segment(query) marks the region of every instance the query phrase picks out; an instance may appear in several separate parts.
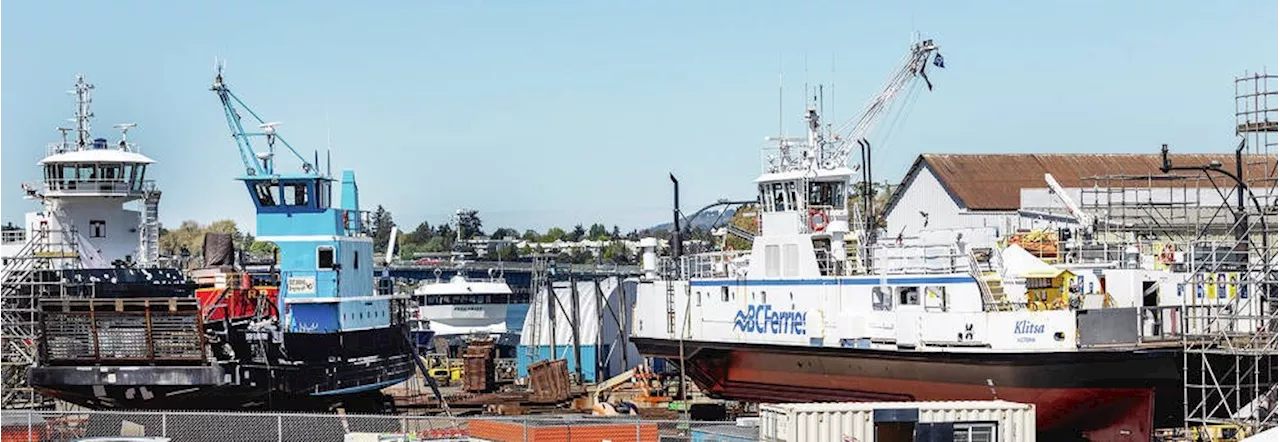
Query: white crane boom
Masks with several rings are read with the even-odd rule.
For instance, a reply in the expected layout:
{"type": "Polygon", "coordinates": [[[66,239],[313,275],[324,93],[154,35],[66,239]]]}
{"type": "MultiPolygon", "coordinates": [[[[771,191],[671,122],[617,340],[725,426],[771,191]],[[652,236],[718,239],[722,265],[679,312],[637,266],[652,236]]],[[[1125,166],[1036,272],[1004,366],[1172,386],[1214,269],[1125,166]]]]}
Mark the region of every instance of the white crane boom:
{"type": "Polygon", "coordinates": [[[398,227],[392,225],[385,253],[385,260],[384,265],[389,266],[392,264],[394,255],[395,247],[398,235],[398,227]]]}
{"type": "MultiPolygon", "coordinates": [[[[874,96],[865,106],[861,114],[850,119],[834,130],[833,149],[825,150],[818,163],[829,169],[847,165],[854,144],[868,135],[898,95],[910,85],[918,77],[924,77],[928,83],[925,73],[930,55],[937,53],[938,48],[931,39],[914,43],[909,53],[878,94],[874,96]]],[[[940,67],[944,65],[940,53],[934,57],[934,65],[940,67]]]]}
{"type": "Polygon", "coordinates": [[[1087,232],[1092,232],[1095,219],[1092,215],[1083,211],[1051,174],[1047,173],[1043,176],[1050,189],[1064,205],[1072,216],[1076,219],[1087,232]]]}

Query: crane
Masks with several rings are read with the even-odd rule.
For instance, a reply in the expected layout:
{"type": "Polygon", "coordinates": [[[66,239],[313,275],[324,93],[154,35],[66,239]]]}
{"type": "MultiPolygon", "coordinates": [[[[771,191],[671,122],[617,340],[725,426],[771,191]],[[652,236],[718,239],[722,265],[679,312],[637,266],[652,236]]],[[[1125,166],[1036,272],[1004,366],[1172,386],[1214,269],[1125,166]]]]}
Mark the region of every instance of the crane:
{"type": "Polygon", "coordinates": [[[1044,178],[1052,193],[1062,202],[1069,212],[1080,224],[1086,233],[1092,233],[1096,219],[1093,215],[1083,211],[1051,174],[1045,173],[1044,178]]]}
{"type": "Polygon", "coordinates": [[[930,56],[933,56],[933,65],[943,69],[944,63],[937,46],[932,39],[914,42],[910,51],[880,91],[865,106],[859,115],[848,120],[832,131],[834,137],[830,142],[832,149],[820,149],[817,156],[818,163],[828,170],[846,166],[854,144],[868,135],[899,94],[913,84],[917,78],[923,78],[931,91],[932,84],[927,77],[926,71],[930,56]]]}
{"type": "Polygon", "coordinates": [[[241,158],[248,176],[276,175],[274,160],[275,152],[275,144],[277,140],[287,148],[301,162],[304,173],[312,173],[315,169],[314,164],[308,161],[283,138],[277,134],[276,128],[280,122],[268,122],[262,119],[230,90],[224,81],[222,73],[223,67],[220,63],[216,67],[217,72],[214,82],[210,90],[217,94],[223,106],[224,114],[232,134],[236,140],[241,158]],[[246,132],[237,105],[254,118],[262,132],[246,132]],[[249,138],[258,136],[265,137],[268,145],[267,152],[256,152],[249,138]]]}

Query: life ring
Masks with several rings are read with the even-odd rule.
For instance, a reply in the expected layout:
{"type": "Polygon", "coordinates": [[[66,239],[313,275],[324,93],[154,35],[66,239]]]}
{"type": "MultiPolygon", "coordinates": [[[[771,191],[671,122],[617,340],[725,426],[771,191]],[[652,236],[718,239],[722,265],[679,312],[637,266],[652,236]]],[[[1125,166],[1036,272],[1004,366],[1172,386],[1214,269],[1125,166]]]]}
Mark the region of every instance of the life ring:
{"type": "Polygon", "coordinates": [[[829,220],[825,212],[817,209],[810,209],[809,225],[812,230],[817,231],[823,231],[827,225],[829,220]]]}

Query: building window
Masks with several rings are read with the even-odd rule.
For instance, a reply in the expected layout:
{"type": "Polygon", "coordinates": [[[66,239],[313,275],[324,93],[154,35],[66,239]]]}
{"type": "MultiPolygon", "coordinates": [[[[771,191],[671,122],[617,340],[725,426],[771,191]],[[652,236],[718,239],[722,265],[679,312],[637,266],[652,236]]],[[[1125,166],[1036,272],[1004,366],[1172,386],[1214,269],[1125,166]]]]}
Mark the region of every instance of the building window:
{"type": "Polygon", "coordinates": [[[358,250],[357,250],[353,252],[354,257],[353,260],[353,269],[359,269],[359,263],[360,261],[359,254],[358,250]]]}
{"type": "Polygon", "coordinates": [[[333,269],[335,264],[334,257],[334,248],[331,246],[317,246],[317,267],[320,269],[333,269]]]}
{"type": "Polygon", "coordinates": [[[996,441],[995,430],[995,423],[956,423],[953,428],[953,440],[956,442],[992,442],[996,441]]]}
{"type": "Polygon", "coordinates": [[[720,286],[721,292],[722,302],[729,302],[730,295],[729,294],[729,287],[727,286],[722,286],[721,288],[720,286]]]}
{"type": "Polygon", "coordinates": [[[105,220],[92,220],[89,222],[90,226],[90,237],[97,238],[105,238],[105,220]]]}

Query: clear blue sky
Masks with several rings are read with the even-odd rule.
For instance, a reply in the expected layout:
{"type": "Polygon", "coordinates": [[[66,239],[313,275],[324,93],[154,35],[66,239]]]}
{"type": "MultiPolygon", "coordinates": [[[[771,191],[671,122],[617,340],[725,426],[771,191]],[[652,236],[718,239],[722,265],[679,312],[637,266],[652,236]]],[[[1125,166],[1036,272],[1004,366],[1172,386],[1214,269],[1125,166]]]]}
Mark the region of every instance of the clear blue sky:
{"type": "Polygon", "coordinates": [[[1278,65],[1276,1],[1078,2],[709,2],[386,2],[374,7],[362,2],[48,2],[6,2],[0,27],[2,65],[3,220],[15,220],[35,205],[21,199],[18,183],[39,178],[34,164],[74,106],[66,93],[78,72],[97,85],[95,134],[116,140],[111,123],[138,122],[130,137],[160,163],[151,175],[165,191],[161,221],[233,219],[251,227],[252,207],[241,185],[231,178],[243,169],[214,95],[208,91],[215,56],[228,59],[227,78],[233,89],[268,120],[283,121],[281,131],[306,152],[325,148],[326,128],[331,128],[334,169],[355,168],[366,208],[384,204],[408,229],[424,218],[438,224],[460,205],[477,208],[487,227],[537,228],[597,221],[630,229],[669,220],[668,170],[681,177],[686,211],[720,197],[752,197],[764,138],[777,132],[779,69],[784,75],[787,130],[798,134],[807,61],[809,83],[836,83],[835,123],[854,115],[905,53],[914,29],[939,42],[948,67],[931,75],[936,90],[920,93],[889,138],[875,137],[877,179],[897,181],[916,155],[925,152],[1156,152],[1162,142],[1179,151],[1226,151],[1232,147],[1233,76],[1278,65]]]}

